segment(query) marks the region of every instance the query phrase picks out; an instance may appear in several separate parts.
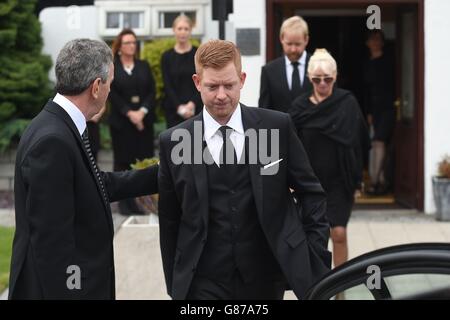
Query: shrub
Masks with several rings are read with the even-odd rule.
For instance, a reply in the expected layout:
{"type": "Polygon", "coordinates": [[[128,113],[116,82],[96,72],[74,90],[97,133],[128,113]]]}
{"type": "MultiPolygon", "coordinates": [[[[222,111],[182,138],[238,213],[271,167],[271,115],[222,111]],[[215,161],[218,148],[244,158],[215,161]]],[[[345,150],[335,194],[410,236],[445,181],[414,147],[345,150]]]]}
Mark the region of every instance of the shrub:
{"type": "Polygon", "coordinates": [[[445,155],[438,165],[438,173],[439,177],[447,178],[450,179],[450,157],[449,155],[445,155]]]}

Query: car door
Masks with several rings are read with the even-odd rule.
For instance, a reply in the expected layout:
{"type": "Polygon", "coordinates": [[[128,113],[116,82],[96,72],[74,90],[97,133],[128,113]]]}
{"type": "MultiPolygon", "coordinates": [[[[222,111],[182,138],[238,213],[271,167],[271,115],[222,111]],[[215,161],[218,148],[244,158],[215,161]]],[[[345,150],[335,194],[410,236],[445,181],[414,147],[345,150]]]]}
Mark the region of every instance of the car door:
{"type": "Polygon", "coordinates": [[[416,243],[389,247],[374,251],[355,258],[330,272],[310,289],[305,298],[311,300],[324,300],[340,298],[351,300],[409,299],[441,298],[450,299],[450,243],[416,243]]]}

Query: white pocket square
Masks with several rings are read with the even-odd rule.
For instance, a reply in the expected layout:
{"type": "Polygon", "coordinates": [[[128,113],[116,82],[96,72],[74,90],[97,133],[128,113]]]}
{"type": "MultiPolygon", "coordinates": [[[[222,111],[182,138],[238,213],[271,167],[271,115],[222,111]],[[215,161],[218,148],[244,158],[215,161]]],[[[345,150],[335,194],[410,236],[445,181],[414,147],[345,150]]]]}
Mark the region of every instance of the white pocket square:
{"type": "Polygon", "coordinates": [[[281,162],[283,159],[279,159],[279,160],[272,162],[264,166],[263,169],[266,169],[271,167],[281,162]]]}

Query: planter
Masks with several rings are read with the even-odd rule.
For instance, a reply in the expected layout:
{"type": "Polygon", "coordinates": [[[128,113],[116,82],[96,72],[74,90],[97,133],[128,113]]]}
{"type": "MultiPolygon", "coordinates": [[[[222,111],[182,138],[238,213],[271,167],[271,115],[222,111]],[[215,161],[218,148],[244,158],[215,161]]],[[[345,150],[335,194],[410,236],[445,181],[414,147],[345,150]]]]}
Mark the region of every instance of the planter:
{"type": "Polygon", "coordinates": [[[440,221],[450,221],[450,178],[433,177],[433,194],[436,207],[436,219],[440,221]]]}

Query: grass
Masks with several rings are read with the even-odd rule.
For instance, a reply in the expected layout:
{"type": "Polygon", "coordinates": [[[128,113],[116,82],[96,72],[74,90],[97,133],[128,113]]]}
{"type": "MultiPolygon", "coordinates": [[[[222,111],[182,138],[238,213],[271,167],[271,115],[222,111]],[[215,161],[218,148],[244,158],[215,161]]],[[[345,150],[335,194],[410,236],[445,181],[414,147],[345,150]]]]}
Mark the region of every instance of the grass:
{"type": "Polygon", "coordinates": [[[0,227],[0,293],[4,291],[8,286],[9,278],[10,262],[11,258],[12,244],[14,232],[14,228],[8,227],[0,227]]]}

